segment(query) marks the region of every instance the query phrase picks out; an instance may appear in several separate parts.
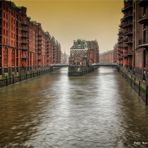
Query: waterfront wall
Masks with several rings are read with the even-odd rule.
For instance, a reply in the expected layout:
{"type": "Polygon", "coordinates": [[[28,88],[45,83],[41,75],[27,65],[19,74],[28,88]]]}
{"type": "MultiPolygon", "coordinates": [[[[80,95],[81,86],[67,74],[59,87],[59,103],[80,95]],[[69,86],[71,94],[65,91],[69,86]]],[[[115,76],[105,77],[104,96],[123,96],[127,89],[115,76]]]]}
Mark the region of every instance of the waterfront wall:
{"type": "Polygon", "coordinates": [[[148,18],[148,1],[146,0],[126,0],[128,1],[124,1],[124,5],[122,10],[123,14],[123,16],[120,21],[118,36],[118,40],[117,44],[114,48],[115,53],[116,61],[120,66],[120,71],[124,77],[128,80],[131,86],[148,105],[147,89],[148,83],[148,22],[147,24],[148,18]]]}
{"type": "Polygon", "coordinates": [[[53,67],[49,67],[51,68],[38,69],[40,70],[25,72],[27,73],[21,73],[17,76],[12,75],[11,77],[5,77],[5,78],[0,80],[0,87],[8,86],[8,85],[12,84],[25,80],[39,76],[43,74],[45,74],[53,71],[53,67]]]}
{"type": "Polygon", "coordinates": [[[126,68],[120,67],[119,66],[119,70],[122,76],[127,80],[130,85],[143,100],[147,106],[148,104],[148,83],[147,85],[146,81],[144,81],[138,78],[133,72],[129,70],[129,72],[126,68]]]}

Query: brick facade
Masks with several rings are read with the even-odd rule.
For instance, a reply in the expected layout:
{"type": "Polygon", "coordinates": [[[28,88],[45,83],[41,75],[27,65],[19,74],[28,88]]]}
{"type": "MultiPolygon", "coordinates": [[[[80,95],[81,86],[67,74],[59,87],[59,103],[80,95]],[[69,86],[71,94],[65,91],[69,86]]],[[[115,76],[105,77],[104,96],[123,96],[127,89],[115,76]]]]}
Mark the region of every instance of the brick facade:
{"type": "Polygon", "coordinates": [[[129,70],[133,71],[140,79],[144,79],[146,78],[145,74],[147,74],[148,68],[148,1],[146,0],[136,0],[138,1],[130,0],[125,0],[124,3],[124,7],[122,11],[124,15],[122,19],[121,20],[121,25],[120,23],[118,42],[118,47],[116,47],[118,60],[117,58],[117,60],[118,64],[124,67],[129,70]]]}
{"type": "Polygon", "coordinates": [[[110,64],[114,63],[114,50],[111,50],[100,54],[100,63],[106,64],[110,64]]]}
{"type": "Polygon", "coordinates": [[[51,64],[58,63],[60,63],[61,57],[61,48],[60,44],[56,41],[54,37],[51,37],[49,33],[44,31],[42,28],[41,24],[31,20],[27,15],[26,13],[27,9],[24,7],[18,7],[13,3],[14,2],[2,0],[4,1],[0,1],[0,78],[10,77],[13,75],[18,75],[25,72],[26,73],[32,70],[36,70],[46,68],[51,64]]]}
{"type": "Polygon", "coordinates": [[[69,64],[74,65],[78,65],[85,66],[90,65],[94,63],[98,63],[99,61],[99,47],[97,41],[87,41],[78,39],[77,41],[74,41],[73,45],[70,50],[69,64]]]}

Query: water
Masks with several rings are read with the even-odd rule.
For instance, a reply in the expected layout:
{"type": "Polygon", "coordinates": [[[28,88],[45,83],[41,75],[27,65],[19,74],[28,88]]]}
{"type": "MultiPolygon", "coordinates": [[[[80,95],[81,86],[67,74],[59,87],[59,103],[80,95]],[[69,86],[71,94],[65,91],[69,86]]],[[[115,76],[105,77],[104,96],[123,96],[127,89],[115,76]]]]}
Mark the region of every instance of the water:
{"type": "Polygon", "coordinates": [[[62,68],[62,69],[51,74],[44,75],[40,77],[3,88],[0,89],[0,148],[52,148],[117,148],[148,147],[148,108],[130,87],[127,83],[118,73],[115,69],[109,68],[100,68],[94,72],[82,77],[67,77],[67,68],[62,68]]]}

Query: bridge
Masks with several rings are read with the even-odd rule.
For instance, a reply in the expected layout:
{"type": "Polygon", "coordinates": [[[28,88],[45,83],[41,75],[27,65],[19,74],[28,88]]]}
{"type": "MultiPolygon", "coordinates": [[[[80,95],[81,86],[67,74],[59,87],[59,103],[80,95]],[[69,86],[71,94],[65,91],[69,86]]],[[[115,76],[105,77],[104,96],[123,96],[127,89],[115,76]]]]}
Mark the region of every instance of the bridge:
{"type": "Polygon", "coordinates": [[[99,66],[97,67],[101,66],[114,67],[118,67],[118,64],[116,63],[95,63],[91,65],[94,66],[99,66]]]}
{"type": "MultiPolygon", "coordinates": [[[[110,67],[118,67],[118,64],[114,63],[95,63],[89,66],[99,67],[101,66],[110,67]]],[[[73,67],[80,67],[80,65],[76,65],[62,64],[51,64],[50,67],[58,67],[56,68],[60,67],[58,68],[63,67],[70,67],[68,66],[73,67]]]]}
{"type": "Polygon", "coordinates": [[[69,67],[69,64],[62,64],[58,63],[60,64],[51,64],[50,67],[60,67],[58,68],[63,67],[69,67]]]}

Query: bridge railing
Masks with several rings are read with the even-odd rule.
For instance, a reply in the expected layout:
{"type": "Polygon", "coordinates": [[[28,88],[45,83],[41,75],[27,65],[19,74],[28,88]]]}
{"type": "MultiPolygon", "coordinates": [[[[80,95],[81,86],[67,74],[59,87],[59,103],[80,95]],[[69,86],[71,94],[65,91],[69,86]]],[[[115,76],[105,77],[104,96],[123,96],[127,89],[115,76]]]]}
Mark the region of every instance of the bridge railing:
{"type": "Polygon", "coordinates": [[[118,64],[116,63],[96,63],[92,64],[92,66],[118,66],[118,64]]]}
{"type": "Polygon", "coordinates": [[[48,66],[53,67],[68,67],[70,65],[68,64],[51,64],[48,66]]]}
{"type": "MultiPolygon", "coordinates": [[[[51,64],[50,67],[80,67],[80,65],[76,65],[64,64],[51,64]]],[[[89,65],[90,66],[118,66],[118,64],[114,63],[96,63],[89,65]]],[[[86,67],[85,65],[84,67],[86,67]]]]}

